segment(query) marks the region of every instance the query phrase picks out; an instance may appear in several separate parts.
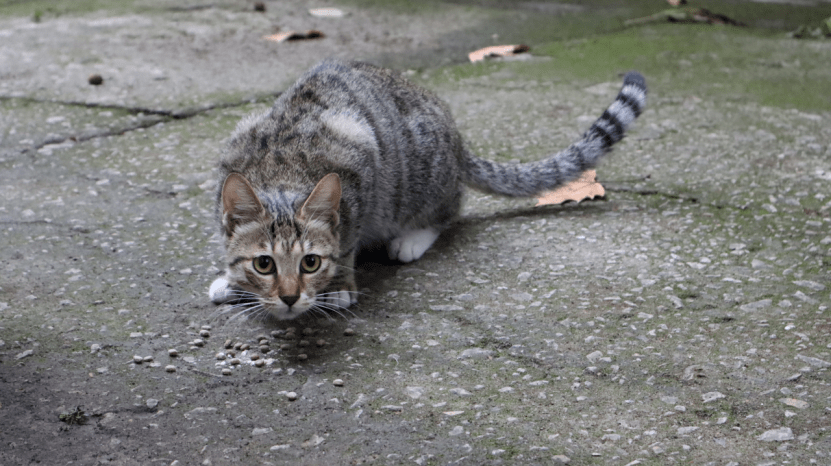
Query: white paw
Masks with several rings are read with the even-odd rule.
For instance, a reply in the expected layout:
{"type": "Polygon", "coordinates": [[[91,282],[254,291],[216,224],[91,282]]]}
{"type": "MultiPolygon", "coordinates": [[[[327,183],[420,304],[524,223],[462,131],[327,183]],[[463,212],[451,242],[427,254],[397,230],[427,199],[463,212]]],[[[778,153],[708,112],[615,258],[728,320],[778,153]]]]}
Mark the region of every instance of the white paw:
{"type": "Polygon", "coordinates": [[[439,232],[431,227],[426,229],[412,230],[406,231],[400,236],[392,240],[388,246],[388,251],[390,259],[396,259],[404,263],[411,262],[420,258],[430,247],[439,236],[439,232]]]}
{"type": "Polygon", "coordinates": [[[344,290],[333,292],[322,298],[322,302],[326,305],[331,306],[337,309],[345,309],[357,302],[357,293],[344,290]]]}
{"type": "Polygon", "coordinates": [[[214,304],[222,304],[232,300],[235,296],[229,282],[223,276],[215,280],[211,285],[208,293],[211,300],[214,304]]]}

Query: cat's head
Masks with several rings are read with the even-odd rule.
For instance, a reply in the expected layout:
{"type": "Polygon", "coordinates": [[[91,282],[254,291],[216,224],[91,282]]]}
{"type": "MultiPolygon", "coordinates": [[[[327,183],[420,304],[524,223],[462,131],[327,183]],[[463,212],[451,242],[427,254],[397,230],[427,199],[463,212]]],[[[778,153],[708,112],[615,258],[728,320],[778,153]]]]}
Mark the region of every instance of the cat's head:
{"type": "Polygon", "coordinates": [[[336,260],[339,254],[338,211],[341,195],[340,178],[335,174],[330,174],[321,179],[303,204],[294,214],[276,217],[267,210],[249,182],[239,173],[231,173],[225,180],[222,188],[220,205],[222,229],[225,237],[227,267],[226,277],[231,288],[238,291],[241,297],[261,307],[250,307],[252,312],[264,310],[277,319],[292,319],[321,303],[321,294],[338,271],[336,260]]]}

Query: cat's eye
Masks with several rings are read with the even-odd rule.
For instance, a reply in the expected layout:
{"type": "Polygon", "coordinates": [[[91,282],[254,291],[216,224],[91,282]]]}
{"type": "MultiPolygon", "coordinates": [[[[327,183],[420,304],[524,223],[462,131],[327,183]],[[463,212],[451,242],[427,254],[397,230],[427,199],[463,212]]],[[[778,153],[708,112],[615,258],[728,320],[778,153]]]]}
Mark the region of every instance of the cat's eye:
{"type": "Polygon", "coordinates": [[[253,266],[256,271],[261,274],[269,274],[274,273],[275,269],[275,264],[272,258],[269,256],[262,255],[264,256],[258,256],[253,259],[253,266]]]}
{"type": "Polygon", "coordinates": [[[320,267],[322,262],[320,256],[312,254],[303,257],[300,267],[302,273],[306,273],[308,274],[316,272],[320,267]]]}

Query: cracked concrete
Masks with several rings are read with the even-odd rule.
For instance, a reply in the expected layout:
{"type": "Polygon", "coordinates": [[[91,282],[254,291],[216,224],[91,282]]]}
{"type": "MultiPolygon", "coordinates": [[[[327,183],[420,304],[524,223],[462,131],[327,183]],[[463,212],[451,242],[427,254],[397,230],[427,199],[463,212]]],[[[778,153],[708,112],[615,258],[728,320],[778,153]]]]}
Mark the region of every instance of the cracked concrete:
{"type": "Polygon", "coordinates": [[[75,11],[60,1],[35,22],[30,12],[1,14],[0,74],[0,464],[559,464],[827,464],[830,460],[831,277],[831,113],[823,107],[830,78],[820,63],[831,62],[831,40],[795,41],[784,36],[793,21],[831,15],[826,6],[723,6],[747,11],[742,29],[657,24],[621,29],[623,19],[645,16],[653,1],[612,8],[597,0],[572,9],[552,2],[516,5],[429,2],[421,10],[404,3],[345,2],[346,18],[325,20],[306,15],[314,3],[267,1],[264,15],[245,2],[185,3],[121,2],[107,11],[75,11]],[[261,110],[309,64],[332,54],[395,66],[448,101],[471,148],[486,157],[507,161],[536,159],[571,142],[614,97],[620,72],[638,67],[650,84],[650,100],[634,131],[597,171],[608,195],[604,201],[533,208],[533,200],[509,200],[469,191],[462,216],[422,259],[410,265],[392,264],[367,251],[357,269],[361,297],[351,316],[281,322],[245,321],[209,303],[205,291],[222,266],[214,215],[215,160],[240,117],[261,110]],[[468,65],[463,52],[492,43],[493,36],[526,37],[533,50],[524,60],[468,65]],[[328,34],[320,41],[273,45],[261,38],[280,30],[320,28],[328,34]],[[92,72],[105,77],[101,87],[86,83],[92,72]],[[797,83],[784,94],[776,83],[797,83]]]}

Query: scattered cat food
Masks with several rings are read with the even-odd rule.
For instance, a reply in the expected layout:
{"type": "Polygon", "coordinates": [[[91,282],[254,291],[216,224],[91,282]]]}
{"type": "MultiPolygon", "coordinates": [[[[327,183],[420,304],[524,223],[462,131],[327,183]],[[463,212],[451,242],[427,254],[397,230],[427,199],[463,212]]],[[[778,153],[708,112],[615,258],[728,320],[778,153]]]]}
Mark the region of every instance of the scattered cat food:
{"type": "Polygon", "coordinates": [[[224,376],[229,376],[232,374],[232,370],[228,368],[224,368],[221,370],[221,374],[224,376]]]}
{"type": "Polygon", "coordinates": [[[287,398],[289,401],[293,401],[297,400],[298,396],[296,392],[287,392],[286,394],[287,398]]]}
{"type": "Polygon", "coordinates": [[[254,11],[259,12],[265,12],[266,8],[265,3],[261,1],[258,1],[254,3],[254,11]]]}
{"type": "Polygon", "coordinates": [[[341,379],[336,379],[333,381],[333,385],[336,386],[340,387],[344,386],[344,381],[341,379]]]}
{"type": "Polygon", "coordinates": [[[177,350],[175,349],[169,349],[168,352],[169,357],[177,357],[179,354],[177,350]]]}
{"type": "Polygon", "coordinates": [[[281,350],[286,351],[290,349],[291,347],[291,345],[289,344],[282,344],[280,347],[281,350]]]}
{"type": "Polygon", "coordinates": [[[274,338],[276,338],[282,336],[285,332],[281,330],[275,330],[271,332],[271,336],[274,338]]]}
{"type": "Polygon", "coordinates": [[[211,333],[207,330],[204,329],[200,331],[200,336],[204,338],[206,338],[210,337],[211,333]]]}
{"type": "Polygon", "coordinates": [[[596,181],[596,170],[587,170],[578,179],[564,185],[557,189],[542,194],[538,197],[536,206],[562,204],[569,201],[578,202],[587,199],[592,199],[605,196],[605,190],[601,184],[596,181]]]}
{"type": "Polygon", "coordinates": [[[297,357],[297,359],[303,361],[308,359],[308,356],[305,354],[298,354],[297,357]]]}
{"type": "Polygon", "coordinates": [[[221,352],[220,352],[215,355],[215,359],[218,360],[222,361],[226,359],[226,354],[221,352]]]}
{"type": "Polygon", "coordinates": [[[234,358],[229,361],[231,365],[235,366],[241,364],[241,360],[238,358],[234,358]]]}
{"type": "Polygon", "coordinates": [[[345,16],[345,12],[339,9],[329,7],[331,8],[322,8],[310,9],[309,12],[312,16],[318,17],[331,18],[340,18],[345,16]]]}
{"type": "Polygon", "coordinates": [[[268,353],[271,349],[270,346],[266,345],[261,345],[259,348],[260,352],[264,354],[268,353]]]}
{"type": "Polygon", "coordinates": [[[143,361],[143,357],[138,355],[134,355],[133,358],[133,362],[136,364],[141,364],[143,361]]]}
{"type": "Polygon", "coordinates": [[[326,345],[326,341],[323,339],[318,339],[316,342],[316,346],[321,347],[325,346],[326,345]]]}
{"type": "Polygon", "coordinates": [[[246,343],[240,346],[240,350],[243,351],[248,351],[246,350],[250,349],[250,345],[246,343]]]}
{"type": "Polygon", "coordinates": [[[308,40],[317,39],[325,37],[324,33],[318,30],[309,30],[304,32],[291,31],[269,35],[264,37],[265,40],[273,41],[279,43],[293,41],[308,40]]]}
{"type": "Polygon", "coordinates": [[[224,348],[229,349],[233,347],[234,345],[233,340],[229,339],[227,339],[224,344],[224,348]]]}
{"type": "Polygon", "coordinates": [[[149,363],[153,362],[154,358],[153,356],[147,356],[143,357],[143,362],[148,363],[149,363]]]}
{"type": "Polygon", "coordinates": [[[300,340],[298,343],[297,347],[305,347],[309,346],[309,341],[305,340],[300,340]]]}
{"type": "Polygon", "coordinates": [[[502,57],[514,56],[519,54],[528,52],[531,47],[521,44],[519,45],[506,45],[486,47],[475,51],[468,54],[469,60],[472,62],[476,62],[484,60],[487,58],[502,57]]]}
{"type": "Polygon", "coordinates": [[[176,372],[176,367],[173,365],[167,365],[165,368],[166,372],[167,372],[171,373],[176,372]]]}
{"type": "Polygon", "coordinates": [[[302,332],[303,334],[303,335],[307,336],[311,335],[315,332],[314,329],[310,328],[306,327],[308,328],[304,328],[302,332]]]}
{"type": "Polygon", "coordinates": [[[296,334],[292,332],[286,332],[288,333],[284,334],[283,338],[288,340],[292,340],[296,338],[296,334]]]}
{"type": "Polygon", "coordinates": [[[266,364],[265,360],[261,359],[257,359],[254,363],[255,366],[259,368],[264,366],[266,364]]]}
{"type": "Polygon", "coordinates": [[[351,328],[346,328],[344,331],[344,335],[347,336],[352,336],[355,334],[355,330],[351,328]]]}
{"type": "Polygon", "coordinates": [[[103,84],[103,78],[101,75],[97,74],[93,74],[88,77],[88,84],[97,86],[103,84]]]}
{"type": "Polygon", "coordinates": [[[260,355],[255,353],[253,354],[251,354],[250,358],[252,361],[256,361],[260,359],[260,355]]]}

